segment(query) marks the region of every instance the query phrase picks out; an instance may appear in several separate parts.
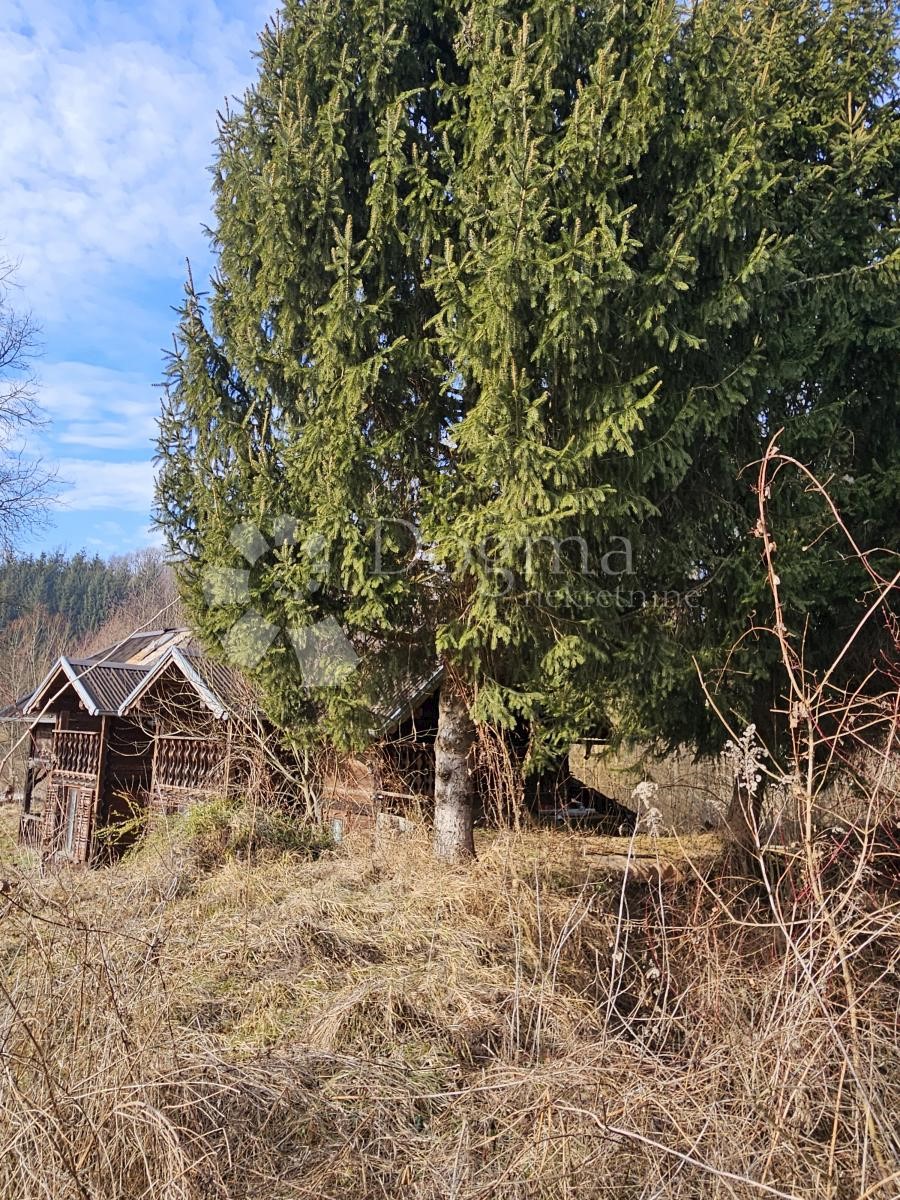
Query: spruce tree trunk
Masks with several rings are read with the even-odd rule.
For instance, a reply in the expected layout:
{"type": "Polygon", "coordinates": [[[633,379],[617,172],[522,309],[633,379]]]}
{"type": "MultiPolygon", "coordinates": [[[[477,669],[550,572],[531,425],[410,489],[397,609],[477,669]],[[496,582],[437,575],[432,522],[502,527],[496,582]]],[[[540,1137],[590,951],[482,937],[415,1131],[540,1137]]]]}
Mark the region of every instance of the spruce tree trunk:
{"type": "Polygon", "coordinates": [[[473,803],[471,783],[471,759],[475,736],[475,729],[465,700],[451,679],[446,676],[439,694],[438,728],[435,746],[435,801],[433,849],[436,857],[444,861],[459,862],[474,858],[473,803]]]}

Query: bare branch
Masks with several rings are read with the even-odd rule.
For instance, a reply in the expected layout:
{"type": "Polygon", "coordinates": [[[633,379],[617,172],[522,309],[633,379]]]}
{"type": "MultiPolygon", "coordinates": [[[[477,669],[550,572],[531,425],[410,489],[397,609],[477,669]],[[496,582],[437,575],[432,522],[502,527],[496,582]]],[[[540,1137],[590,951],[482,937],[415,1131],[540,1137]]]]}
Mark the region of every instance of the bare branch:
{"type": "Polygon", "coordinates": [[[52,493],[56,473],[44,465],[39,456],[29,453],[26,440],[28,433],[45,422],[46,418],[37,401],[37,379],[32,365],[40,349],[39,330],[30,312],[17,309],[11,302],[11,294],[15,286],[15,264],[0,257],[0,547],[9,550],[22,535],[41,525],[45,518],[47,502],[52,493]]]}

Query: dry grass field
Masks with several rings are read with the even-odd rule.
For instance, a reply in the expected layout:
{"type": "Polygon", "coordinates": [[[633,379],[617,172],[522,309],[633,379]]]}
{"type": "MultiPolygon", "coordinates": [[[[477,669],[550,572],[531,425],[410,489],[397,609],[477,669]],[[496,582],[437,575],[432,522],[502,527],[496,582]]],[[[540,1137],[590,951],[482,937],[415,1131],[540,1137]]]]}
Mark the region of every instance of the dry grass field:
{"type": "Polygon", "coordinates": [[[0,1195],[18,1200],[199,1200],[207,1198],[579,1198],[722,1197],[884,1198],[899,1195],[897,1114],[900,1109],[897,900],[879,875],[848,881],[838,860],[812,862],[829,888],[809,887],[810,860],[788,863],[764,885],[735,879],[720,843],[706,836],[691,843],[615,842],[555,832],[481,836],[478,861],[468,869],[437,867],[418,838],[328,848],[321,839],[254,833],[249,815],[211,807],[152,839],[136,856],[111,868],[41,877],[27,861],[4,863],[0,915],[0,1195]],[[611,856],[657,855],[682,861],[676,883],[645,872],[640,883],[605,865],[611,856]]]}

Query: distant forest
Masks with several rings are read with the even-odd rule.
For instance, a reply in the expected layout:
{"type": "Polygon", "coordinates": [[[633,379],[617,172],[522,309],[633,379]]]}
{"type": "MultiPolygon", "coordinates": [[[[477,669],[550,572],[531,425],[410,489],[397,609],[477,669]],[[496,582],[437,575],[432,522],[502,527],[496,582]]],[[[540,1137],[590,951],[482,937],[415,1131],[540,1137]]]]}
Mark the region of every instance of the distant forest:
{"type": "Polygon", "coordinates": [[[78,638],[102,625],[113,611],[126,601],[135,584],[135,564],[133,558],[123,557],[105,560],[98,556],[89,557],[82,552],[69,556],[59,552],[22,557],[7,555],[0,564],[0,629],[40,608],[49,616],[63,615],[72,637],[78,638]]]}
{"type": "Polygon", "coordinates": [[[160,550],[150,549],[106,560],[80,552],[69,556],[62,552],[0,557],[0,707],[31,691],[57,656],[64,653],[76,657],[115,643],[136,629],[175,626],[184,621],[176,597],[173,575],[160,550]]]}

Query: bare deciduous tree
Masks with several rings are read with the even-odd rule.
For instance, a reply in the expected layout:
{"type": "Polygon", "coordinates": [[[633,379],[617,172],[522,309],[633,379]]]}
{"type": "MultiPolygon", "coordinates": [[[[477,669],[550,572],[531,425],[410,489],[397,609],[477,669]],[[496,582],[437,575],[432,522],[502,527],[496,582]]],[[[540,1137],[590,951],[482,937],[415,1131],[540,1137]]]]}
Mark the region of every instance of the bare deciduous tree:
{"type": "Polygon", "coordinates": [[[106,620],[98,628],[88,631],[75,648],[76,656],[92,654],[128,637],[136,630],[165,626],[174,627],[185,624],[185,618],[178,599],[175,577],[161,548],[149,547],[112,560],[110,564],[126,564],[130,572],[131,582],[125,599],[112,610],[106,620]]]}
{"type": "Polygon", "coordinates": [[[17,538],[43,521],[55,476],[28,448],[26,435],[44,422],[44,416],[37,402],[37,383],[32,365],[39,349],[38,329],[30,312],[18,310],[10,301],[15,282],[15,264],[0,256],[0,547],[12,549],[17,538]]]}
{"type": "Polygon", "coordinates": [[[38,605],[6,624],[0,632],[0,704],[7,705],[32,691],[44,676],[54,659],[65,652],[70,630],[65,616],[48,612],[44,606],[38,605]]]}

